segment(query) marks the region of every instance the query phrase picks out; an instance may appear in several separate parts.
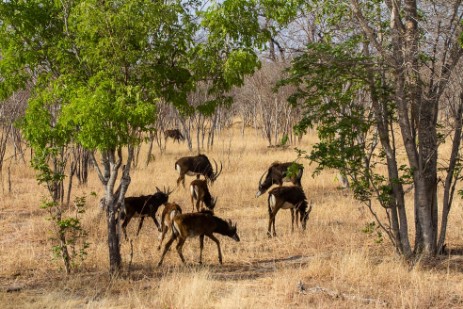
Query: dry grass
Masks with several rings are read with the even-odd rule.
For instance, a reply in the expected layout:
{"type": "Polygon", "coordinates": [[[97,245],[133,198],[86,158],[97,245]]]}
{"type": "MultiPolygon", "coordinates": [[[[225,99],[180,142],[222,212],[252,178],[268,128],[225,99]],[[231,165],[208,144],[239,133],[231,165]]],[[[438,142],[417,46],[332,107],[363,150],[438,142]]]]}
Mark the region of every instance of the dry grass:
{"type": "MultiPolygon", "coordinates": [[[[377,244],[377,234],[363,234],[362,228],[373,220],[365,208],[346,192],[338,189],[334,173],[326,172],[316,178],[310,177],[314,167],[307,164],[302,186],[314,205],[306,232],[291,233],[289,210],[278,213],[276,225],[278,237],[270,240],[266,235],[268,220],[266,197],[254,198],[259,177],[271,162],[295,159],[294,150],[268,149],[262,139],[255,137],[251,130],[243,139],[236,130],[221,134],[209,156],[224,163],[223,172],[210,191],[219,198],[216,211],[217,216],[237,221],[241,242],[237,243],[228,238],[220,237],[224,258],[224,266],[218,265],[216,245],[206,240],[202,266],[197,264],[199,247],[198,240],[189,240],[183,249],[188,265],[182,265],[174,248],[169,252],[162,267],[155,267],[161,253],[157,251],[158,235],[151,220],[147,219],[139,237],[135,237],[137,218],[129,226],[128,231],[133,240],[133,260],[130,274],[127,273],[130,245],[123,239],[121,249],[124,261],[124,270],[120,278],[110,281],[107,274],[108,260],[104,215],[98,210],[98,198],[91,196],[91,191],[101,195],[102,189],[95,174],[91,173],[89,185],[75,189],[75,195],[87,195],[87,211],[83,220],[91,245],[88,256],[78,272],[68,277],[64,276],[60,262],[51,258],[50,224],[46,219],[47,213],[39,208],[40,201],[46,192],[36,184],[33,170],[24,165],[11,165],[12,190],[8,193],[7,172],[3,172],[3,191],[0,195],[0,283],[0,308],[362,308],[463,308],[463,258],[459,255],[449,255],[432,264],[410,266],[394,255],[392,247],[387,240],[377,244]],[[12,287],[18,290],[8,292],[12,287]]],[[[128,195],[148,194],[155,191],[155,186],[175,186],[177,175],[173,167],[176,158],[189,154],[187,146],[169,143],[167,151],[162,157],[156,151],[156,160],[150,166],[135,168],[128,195]]],[[[462,211],[461,202],[455,201],[448,232],[448,245],[455,253],[463,250],[462,211]]],[[[185,211],[191,211],[191,205],[187,191],[181,187],[171,195],[171,200],[180,204],[185,211]]],[[[300,147],[308,149],[314,142],[314,136],[305,136],[300,147]]]]}

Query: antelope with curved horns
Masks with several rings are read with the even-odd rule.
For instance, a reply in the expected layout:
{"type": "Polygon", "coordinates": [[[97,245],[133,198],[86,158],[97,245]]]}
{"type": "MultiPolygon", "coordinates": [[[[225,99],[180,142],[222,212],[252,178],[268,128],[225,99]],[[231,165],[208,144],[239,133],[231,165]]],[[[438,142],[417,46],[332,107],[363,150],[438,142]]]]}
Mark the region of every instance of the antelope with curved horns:
{"type": "Polygon", "coordinates": [[[170,248],[173,242],[177,239],[178,241],[176,248],[179,255],[184,264],[185,260],[182,251],[183,246],[187,238],[199,236],[200,242],[200,250],[199,263],[202,264],[202,253],[204,245],[204,236],[207,236],[217,244],[218,252],[218,259],[220,264],[222,264],[222,255],[219,240],[212,234],[217,233],[231,238],[238,242],[240,239],[237,233],[236,224],[232,224],[230,220],[226,221],[215,216],[209,211],[204,211],[197,213],[191,213],[178,215],[173,219],[172,226],[172,236],[166,244],[159,262],[157,266],[161,265],[166,254],[170,248]]]}
{"type": "Polygon", "coordinates": [[[276,187],[269,192],[268,202],[269,222],[267,235],[271,238],[272,224],[273,226],[273,236],[276,236],[275,223],[275,219],[277,212],[281,209],[290,209],[291,211],[292,233],[294,230],[294,222],[296,218],[296,225],[299,212],[302,229],[305,230],[307,221],[313,205],[308,205],[306,197],[302,188],[295,186],[291,186],[289,187],[276,187]],[[295,210],[297,214],[293,214],[295,210]]]}
{"type": "Polygon", "coordinates": [[[258,190],[255,197],[258,197],[266,192],[273,184],[277,184],[282,187],[283,182],[291,182],[297,186],[302,187],[301,183],[301,179],[303,174],[303,165],[293,162],[279,163],[281,162],[273,162],[269,168],[261,177],[259,181],[258,190]],[[262,183],[262,180],[266,174],[266,177],[262,183]]]}
{"type": "Polygon", "coordinates": [[[215,171],[206,155],[200,154],[196,156],[191,156],[183,157],[176,161],[175,166],[176,171],[178,172],[180,176],[177,180],[177,186],[181,181],[185,188],[185,175],[194,176],[195,174],[199,180],[199,175],[203,175],[206,179],[208,181],[212,183],[218,178],[222,171],[222,163],[220,163],[220,171],[218,168],[217,163],[214,159],[215,167],[215,171]]]}
{"type": "Polygon", "coordinates": [[[190,187],[190,192],[192,207],[192,212],[194,212],[195,204],[196,200],[196,211],[199,212],[200,208],[200,204],[205,205],[208,209],[212,211],[216,205],[217,199],[212,197],[208,188],[207,181],[205,180],[196,179],[191,182],[190,187]]]}
{"type": "Polygon", "coordinates": [[[142,227],[144,218],[147,217],[151,217],[153,220],[158,230],[160,231],[160,226],[156,218],[156,213],[158,209],[162,204],[166,204],[168,201],[169,195],[174,191],[169,189],[162,191],[156,186],[156,192],[152,195],[129,197],[125,197],[124,202],[125,206],[120,213],[119,217],[122,221],[123,219],[122,228],[126,241],[128,239],[126,229],[127,226],[133,217],[140,217],[140,220],[136,235],[138,235],[142,227]]]}
{"type": "Polygon", "coordinates": [[[184,141],[185,139],[183,135],[181,133],[179,129],[172,129],[168,130],[165,130],[164,133],[165,141],[166,143],[168,138],[169,138],[173,139],[174,143],[176,140],[179,144],[181,142],[179,141],[184,141]]]}
{"type": "Polygon", "coordinates": [[[182,210],[180,206],[176,203],[166,203],[161,216],[161,230],[162,232],[160,236],[160,240],[158,248],[159,251],[160,249],[166,233],[168,232],[168,230],[171,226],[173,220],[177,215],[182,214],[182,210]]]}

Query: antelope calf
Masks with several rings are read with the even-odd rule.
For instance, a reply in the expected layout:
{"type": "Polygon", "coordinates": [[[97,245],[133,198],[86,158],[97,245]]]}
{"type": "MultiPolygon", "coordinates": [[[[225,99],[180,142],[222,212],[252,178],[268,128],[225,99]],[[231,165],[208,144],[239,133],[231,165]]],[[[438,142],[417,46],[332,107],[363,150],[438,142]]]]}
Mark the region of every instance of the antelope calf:
{"type": "Polygon", "coordinates": [[[222,255],[219,240],[212,234],[216,233],[230,237],[236,241],[240,241],[237,231],[236,224],[234,225],[229,221],[225,221],[215,216],[209,211],[204,211],[197,213],[191,213],[178,215],[173,219],[172,226],[172,236],[166,244],[159,262],[158,266],[162,265],[163,260],[166,254],[175,240],[178,239],[176,249],[183,263],[185,263],[185,260],[182,251],[183,246],[187,238],[199,236],[200,244],[200,250],[199,263],[202,264],[202,253],[204,245],[204,236],[207,236],[217,244],[218,252],[218,259],[220,264],[222,264],[222,255]]]}
{"type": "Polygon", "coordinates": [[[160,231],[160,226],[156,218],[156,213],[159,207],[164,204],[168,202],[169,195],[173,192],[168,190],[162,191],[156,187],[157,192],[152,195],[141,196],[133,197],[126,197],[124,200],[125,207],[121,212],[119,218],[123,220],[122,227],[123,232],[126,240],[128,240],[126,229],[127,226],[133,217],[140,217],[140,220],[136,235],[138,235],[142,227],[144,218],[147,217],[151,217],[153,220],[158,230],[160,231]]]}
{"type": "Polygon", "coordinates": [[[308,206],[305,194],[301,187],[295,186],[291,186],[289,187],[276,187],[269,192],[268,202],[269,220],[268,231],[267,233],[270,238],[272,235],[272,224],[273,226],[273,236],[276,236],[275,223],[275,219],[277,212],[281,209],[290,209],[291,213],[292,231],[294,231],[294,222],[296,216],[296,225],[297,223],[297,217],[299,213],[302,229],[306,230],[306,223],[309,217],[309,215],[312,209],[312,205],[308,206]],[[296,211],[296,214],[293,212],[296,211]]]}
{"type": "Polygon", "coordinates": [[[200,209],[200,204],[205,205],[208,209],[213,210],[216,204],[217,199],[212,197],[208,188],[207,181],[203,180],[196,179],[191,182],[190,187],[190,192],[192,207],[192,212],[194,212],[195,205],[196,203],[196,209],[198,213],[200,209]]]}
{"type": "Polygon", "coordinates": [[[293,162],[287,162],[283,163],[275,162],[274,161],[268,169],[261,177],[259,181],[258,190],[256,194],[256,198],[263,194],[274,184],[282,186],[283,182],[291,182],[295,185],[301,187],[301,180],[303,173],[303,165],[293,162]],[[261,180],[266,176],[263,182],[261,180]],[[289,173],[291,170],[293,173],[289,173]],[[288,174],[293,174],[289,176],[288,174]]]}
{"type": "Polygon", "coordinates": [[[173,220],[177,215],[182,214],[182,210],[180,206],[178,204],[174,203],[166,203],[161,216],[161,232],[159,246],[158,245],[158,250],[162,249],[161,248],[162,243],[164,239],[165,235],[170,227],[173,220]]]}
{"type": "Polygon", "coordinates": [[[207,156],[200,154],[196,156],[191,156],[183,157],[176,161],[175,166],[176,171],[179,173],[179,177],[177,180],[177,187],[181,181],[185,188],[185,175],[194,176],[196,175],[199,180],[199,175],[203,175],[206,179],[208,181],[212,183],[216,180],[222,171],[222,162],[219,170],[217,166],[217,163],[214,159],[215,167],[215,172],[207,156]]]}

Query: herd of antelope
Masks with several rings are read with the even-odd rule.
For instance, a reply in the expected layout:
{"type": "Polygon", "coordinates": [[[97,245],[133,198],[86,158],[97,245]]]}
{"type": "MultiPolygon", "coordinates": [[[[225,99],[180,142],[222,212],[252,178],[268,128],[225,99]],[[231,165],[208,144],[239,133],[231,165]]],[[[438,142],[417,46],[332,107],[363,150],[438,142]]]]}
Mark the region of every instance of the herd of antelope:
{"type": "MultiPolygon", "coordinates": [[[[144,196],[126,197],[119,217],[122,223],[122,230],[127,241],[126,227],[133,217],[140,217],[137,233],[138,236],[145,217],[151,217],[160,233],[158,250],[161,250],[162,243],[167,233],[171,231],[170,238],[166,243],[158,264],[159,267],[174,241],[177,240],[177,251],[183,263],[186,263],[182,253],[182,248],[187,238],[199,236],[200,244],[199,263],[202,263],[202,256],[204,237],[207,236],[217,244],[219,264],[222,264],[222,255],[219,240],[215,237],[214,233],[230,237],[236,241],[240,241],[236,225],[229,220],[223,220],[213,214],[218,199],[211,195],[209,188],[217,179],[222,171],[222,163],[219,168],[214,159],[215,170],[206,155],[200,155],[183,157],[175,162],[175,169],[178,173],[177,188],[181,182],[185,188],[185,175],[196,176],[196,179],[191,182],[189,189],[192,207],[192,213],[183,213],[182,208],[177,203],[169,202],[169,196],[173,191],[168,188],[161,191],[157,186],[155,194],[144,196]],[[156,213],[161,205],[164,205],[159,224],[156,213]],[[205,179],[200,179],[201,175],[205,179]]],[[[291,215],[292,231],[294,231],[294,224],[299,218],[302,229],[306,230],[306,223],[312,208],[308,203],[301,185],[303,166],[294,162],[282,163],[274,162],[260,179],[256,197],[262,195],[274,184],[280,185],[269,191],[268,200],[269,223],[267,233],[269,237],[276,236],[275,225],[275,219],[277,212],[281,209],[291,209],[291,215]],[[283,182],[292,182],[294,186],[282,186],[283,182]]]]}

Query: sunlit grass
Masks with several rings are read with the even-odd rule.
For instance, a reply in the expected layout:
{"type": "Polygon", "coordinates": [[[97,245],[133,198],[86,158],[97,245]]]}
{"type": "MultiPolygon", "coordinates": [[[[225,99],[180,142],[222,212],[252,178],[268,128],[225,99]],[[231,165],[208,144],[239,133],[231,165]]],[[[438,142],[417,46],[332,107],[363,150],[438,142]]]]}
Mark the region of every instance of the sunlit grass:
{"type": "MultiPolygon", "coordinates": [[[[289,210],[281,210],[276,217],[277,238],[269,239],[266,234],[268,219],[266,194],[256,199],[255,194],[259,178],[271,162],[295,160],[297,154],[291,147],[285,150],[267,148],[264,140],[256,137],[254,130],[248,130],[242,138],[238,129],[220,132],[212,150],[204,152],[211,158],[223,164],[223,173],[210,189],[212,194],[218,197],[216,215],[236,222],[241,240],[239,244],[228,238],[219,236],[223,250],[224,266],[219,266],[217,259],[217,249],[213,241],[206,241],[202,266],[198,265],[199,239],[189,239],[183,248],[187,264],[183,266],[173,245],[161,268],[155,267],[161,253],[157,250],[158,234],[151,219],[146,220],[139,236],[135,236],[138,219],[134,219],[127,229],[133,243],[133,257],[129,274],[130,244],[122,239],[123,270],[120,278],[110,281],[108,275],[108,257],[106,220],[97,203],[103,191],[96,174],[92,171],[87,186],[74,186],[73,195],[87,197],[86,212],[82,220],[83,228],[88,231],[88,256],[77,272],[65,278],[60,259],[52,259],[51,224],[47,219],[47,212],[39,208],[46,191],[36,183],[34,173],[27,164],[10,163],[11,191],[8,190],[7,171],[3,171],[2,190],[0,194],[0,287],[0,308],[328,308],[344,308],[381,307],[385,304],[391,308],[463,308],[463,269],[461,256],[455,255],[445,257],[432,266],[425,264],[413,267],[398,257],[386,237],[380,243],[377,231],[365,233],[363,228],[374,220],[366,208],[346,191],[339,189],[335,171],[327,171],[315,178],[311,177],[314,167],[304,160],[303,188],[314,206],[305,233],[298,229],[291,234],[289,210]],[[8,287],[18,287],[20,291],[7,293],[8,287]],[[305,290],[300,289],[301,282],[305,290]]],[[[175,188],[177,176],[173,163],[182,156],[191,155],[185,144],[174,144],[169,140],[166,152],[162,155],[155,149],[155,161],[144,167],[147,147],[143,147],[140,152],[139,165],[131,173],[132,180],[127,195],[152,194],[157,188],[175,188]]],[[[460,250],[463,246],[462,207],[459,199],[452,210],[448,232],[448,247],[460,250]]],[[[171,194],[171,200],[180,204],[185,212],[191,211],[191,204],[187,189],[180,186],[171,194]]],[[[309,149],[317,137],[312,134],[303,138],[299,148],[309,149]]],[[[408,204],[412,202],[413,196],[407,195],[408,204]]],[[[186,185],[194,178],[187,176],[186,185]]],[[[414,218],[410,216],[410,229],[414,218]]]]}

